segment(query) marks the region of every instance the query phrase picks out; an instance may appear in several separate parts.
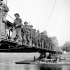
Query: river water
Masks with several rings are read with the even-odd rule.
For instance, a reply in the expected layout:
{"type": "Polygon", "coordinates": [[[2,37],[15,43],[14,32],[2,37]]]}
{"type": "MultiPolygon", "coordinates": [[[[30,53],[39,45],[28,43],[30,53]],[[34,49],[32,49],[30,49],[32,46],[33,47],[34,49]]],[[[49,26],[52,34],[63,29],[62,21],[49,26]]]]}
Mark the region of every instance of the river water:
{"type": "Polygon", "coordinates": [[[55,66],[46,65],[42,65],[40,64],[41,65],[37,64],[39,65],[33,64],[20,64],[8,63],[1,63],[0,66],[0,70],[70,70],[70,65],[55,66]]]}
{"type": "Polygon", "coordinates": [[[0,70],[70,70],[70,65],[62,65],[58,64],[57,66],[57,64],[53,65],[52,63],[52,65],[42,64],[15,64],[16,61],[20,61],[21,59],[21,61],[26,59],[30,59],[34,57],[32,56],[37,56],[39,55],[32,53],[34,54],[28,53],[30,54],[26,53],[28,54],[22,53],[0,53],[0,70]]]}

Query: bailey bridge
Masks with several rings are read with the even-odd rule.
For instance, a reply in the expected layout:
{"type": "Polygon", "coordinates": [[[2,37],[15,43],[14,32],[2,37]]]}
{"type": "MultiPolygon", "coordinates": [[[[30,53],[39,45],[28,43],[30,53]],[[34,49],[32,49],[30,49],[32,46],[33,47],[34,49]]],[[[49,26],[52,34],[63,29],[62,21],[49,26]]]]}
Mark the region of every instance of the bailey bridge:
{"type": "MultiPolygon", "coordinates": [[[[5,28],[6,26],[11,27],[12,25],[12,23],[11,22],[7,20],[7,22],[3,22],[2,20],[1,11],[0,13],[0,52],[38,52],[43,53],[48,52],[55,53],[57,52],[53,50],[52,47],[52,46],[48,48],[46,47],[40,47],[39,45],[39,47],[26,44],[22,43],[24,44],[21,45],[17,43],[19,42],[11,41],[9,38],[5,39],[6,29],[5,28]]],[[[10,35],[10,29],[9,31],[9,37],[10,35]]]]}

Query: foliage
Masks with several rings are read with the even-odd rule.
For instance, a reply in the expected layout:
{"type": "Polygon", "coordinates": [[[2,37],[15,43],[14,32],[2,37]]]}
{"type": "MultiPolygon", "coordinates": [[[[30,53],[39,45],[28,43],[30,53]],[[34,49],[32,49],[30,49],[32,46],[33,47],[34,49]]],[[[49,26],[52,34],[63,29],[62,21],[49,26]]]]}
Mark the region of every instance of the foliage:
{"type": "Polygon", "coordinates": [[[58,42],[57,37],[53,36],[55,37],[50,37],[51,43],[53,50],[55,49],[57,52],[58,46],[58,42]]]}
{"type": "Polygon", "coordinates": [[[70,42],[67,41],[62,47],[62,50],[65,51],[69,52],[70,50],[70,42]]]}

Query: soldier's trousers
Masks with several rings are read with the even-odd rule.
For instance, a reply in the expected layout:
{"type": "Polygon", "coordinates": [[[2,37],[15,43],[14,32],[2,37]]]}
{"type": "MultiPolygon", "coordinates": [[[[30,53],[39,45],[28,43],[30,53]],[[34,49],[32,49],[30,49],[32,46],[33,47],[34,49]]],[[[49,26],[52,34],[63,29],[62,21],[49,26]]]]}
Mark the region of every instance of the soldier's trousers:
{"type": "Polygon", "coordinates": [[[18,36],[18,40],[21,40],[22,42],[21,30],[21,29],[22,28],[18,27],[14,29],[11,37],[12,38],[14,39],[16,36],[17,35],[18,36]]]}

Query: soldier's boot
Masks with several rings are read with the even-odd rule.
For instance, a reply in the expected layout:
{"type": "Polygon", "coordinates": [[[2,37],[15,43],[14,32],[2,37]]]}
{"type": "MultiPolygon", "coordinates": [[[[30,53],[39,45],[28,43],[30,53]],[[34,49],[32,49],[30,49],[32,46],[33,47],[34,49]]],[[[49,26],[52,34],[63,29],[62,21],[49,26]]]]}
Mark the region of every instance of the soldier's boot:
{"type": "Polygon", "coordinates": [[[14,39],[16,36],[16,30],[13,30],[13,32],[10,39],[12,41],[16,41],[14,39]]]}

